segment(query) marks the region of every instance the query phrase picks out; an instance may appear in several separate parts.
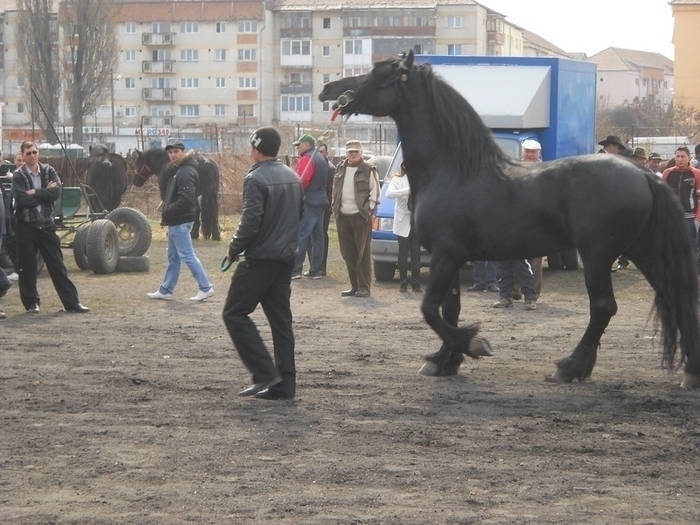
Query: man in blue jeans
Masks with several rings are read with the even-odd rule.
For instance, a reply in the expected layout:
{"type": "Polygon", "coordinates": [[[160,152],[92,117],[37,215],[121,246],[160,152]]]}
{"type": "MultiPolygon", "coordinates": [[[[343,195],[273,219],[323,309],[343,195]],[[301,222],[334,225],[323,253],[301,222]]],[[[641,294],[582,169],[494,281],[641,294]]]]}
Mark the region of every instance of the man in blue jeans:
{"type": "Polygon", "coordinates": [[[299,227],[299,251],[292,274],[292,280],[301,279],[304,260],[308,250],[310,262],[310,270],[303,275],[312,279],[321,279],[323,272],[323,261],[325,250],[324,217],[329,205],[326,189],[329,168],[327,160],[315,149],[315,140],[310,134],[305,134],[292,144],[298,147],[299,159],[297,166],[297,172],[304,190],[305,202],[306,207],[304,216],[299,227]]]}
{"type": "Polygon", "coordinates": [[[152,299],[165,300],[172,299],[180,274],[182,262],[187,265],[198,285],[198,293],[189,300],[200,302],[212,296],[214,291],[209,279],[200,261],[195,254],[190,234],[195,219],[196,209],[198,175],[194,158],[194,151],[185,152],[185,145],[181,142],[174,142],[166,147],[171,163],[168,167],[168,180],[162,210],[162,225],[168,226],[167,266],[162,284],[156,292],[146,294],[152,299]]]}

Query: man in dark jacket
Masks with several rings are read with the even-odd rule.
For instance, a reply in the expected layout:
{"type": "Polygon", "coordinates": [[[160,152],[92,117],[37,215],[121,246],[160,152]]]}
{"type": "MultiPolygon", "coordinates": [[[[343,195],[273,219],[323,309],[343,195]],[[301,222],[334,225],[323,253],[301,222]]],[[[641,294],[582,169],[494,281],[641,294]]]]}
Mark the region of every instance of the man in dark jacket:
{"type": "Polygon", "coordinates": [[[210,281],[199,259],[195,254],[190,234],[195,220],[198,177],[193,151],[186,152],[183,142],[173,142],[165,148],[172,163],[168,165],[168,179],[162,210],[162,219],[161,224],[168,227],[167,265],[162,284],[156,292],[146,294],[152,299],[171,300],[179,278],[182,262],[186,264],[198,284],[198,293],[189,300],[200,302],[212,296],[214,291],[210,281]]]}
{"type": "Polygon", "coordinates": [[[245,260],[238,265],[232,279],[223,312],[224,322],[243,363],[253,375],[253,385],[241,391],[239,395],[273,400],[294,398],[296,391],[294,350],[295,346],[290,303],[292,270],[298,251],[299,223],[304,214],[304,196],[300,180],[295,173],[276,158],[281,142],[280,134],[272,127],[262,127],[250,136],[251,157],[254,162],[244,181],[243,209],[239,225],[230,243],[227,257],[229,261],[236,261],[245,251],[245,260]],[[274,350],[274,363],[253,321],[248,317],[260,303],[271,327],[274,350]]]}
{"type": "Polygon", "coordinates": [[[41,253],[50,277],[66,311],[73,313],[85,313],[90,310],[80,303],[76,287],[68,277],[54,220],[55,204],[61,193],[61,182],[54,168],[47,164],[39,163],[39,151],[34,141],[24,141],[20,147],[24,161],[23,166],[15,171],[12,181],[12,194],[15,202],[17,251],[20,269],[19,278],[20,298],[28,313],[40,313],[40,299],[37,287],[37,252],[41,253]]]}
{"type": "Polygon", "coordinates": [[[315,147],[315,140],[310,134],[305,134],[292,144],[298,147],[299,158],[297,166],[297,173],[301,181],[305,197],[305,213],[300,225],[299,242],[299,250],[292,276],[292,280],[301,278],[304,259],[308,250],[310,262],[310,269],[304,276],[314,279],[320,279],[322,275],[325,240],[323,225],[325,211],[329,208],[329,202],[326,191],[328,175],[328,163],[315,147]]]}

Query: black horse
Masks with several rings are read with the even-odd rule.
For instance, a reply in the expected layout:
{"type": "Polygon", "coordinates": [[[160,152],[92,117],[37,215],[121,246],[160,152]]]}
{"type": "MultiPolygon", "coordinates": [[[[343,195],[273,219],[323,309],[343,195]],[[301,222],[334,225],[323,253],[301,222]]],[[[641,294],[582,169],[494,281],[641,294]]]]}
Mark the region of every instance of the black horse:
{"type": "MultiPolygon", "coordinates": [[[[202,234],[205,239],[220,240],[220,233],[218,217],[219,206],[218,201],[220,174],[218,165],[213,161],[200,155],[195,155],[199,178],[199,197],[198,201],[199,209],[190,235],[196,240],[199,236],[201,212],[201,226],[202,234]]],[[[133,179],[133,184],[141,188],[149,177],[154,174],[158,174],[158,181],[161,198],[164,199],[167,185],[166,174],[166,168],[169,163],[169,156],[163,148],[155,147],[143,152],[135,150],[136,173],[133,179]]]]}
{"type": "Polygon", "coordinates": [[[114,153],[110,153],[106,146],[98,144],[90,148],[90,156],[88,160],[86,183],[88,187],[87,196],[92,210],[96,212],[111,211],[120,206],[121,199],[127,188],[127,164],[123,157],[114,153]]]}
{"type": "Polygon", "coordinates": [[[429,284],[422,305],[423,316],[444,342],[439,351],[428,357],[421,374],[439,376],[456,374],[465,354],[474,358],[491,353],[489,343],[477,336],[478,324],[457,328],[460,305],[458,269],[468,260],[502,260],[532,258],[575,246],[581,255],[590,303],[590,320],[584,335],[571,354],[558,362],[551,380],[563,382],[588,379],[595,364],[600,338],[616,310],[610,268],[621,253],[634,263],[655,290],[655,308],[662,327],[662,366],[669,369],[685,364],[682,388],[700,388],[700,332],[697,313],[698,279],[685,219],[677,199],[665,184],[627,160],[615,155],[588,155],[529,165],[510,159],[500,149],[475,111],[453,88],[433,73],[428,64],[414,65],[412,52],[403,59],[378,62],[370,73],[327,83],[319,97],[323,101],[338,99],[339,113],[390,116],[397,124],[414,201],[413,221],[421,243],[432,252],[429,284]]]}

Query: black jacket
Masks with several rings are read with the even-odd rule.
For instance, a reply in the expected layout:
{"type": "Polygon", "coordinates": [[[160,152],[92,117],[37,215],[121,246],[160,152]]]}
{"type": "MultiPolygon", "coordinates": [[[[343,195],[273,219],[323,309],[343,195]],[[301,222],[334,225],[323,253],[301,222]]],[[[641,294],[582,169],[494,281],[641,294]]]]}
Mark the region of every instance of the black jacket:
{"type": "Polygon", "coordinates": [[[270,159],[255,164],[249,171],[244,181],[243,191],[244,195],[243,209],[239,225],[230,243],[229,250],[229,258],[234,259],[244,252],[246,259],[252,259],[294,263],[298,250],[299,222],[304,213],[304,195],[300,181],[296,173],[277,159],[270,159]]]}
{"type": "Polygon", "coordinates": [[[166,168],[169,172],[162,212],[162,225],[171,226],[194,222],[196,214],[197,202],[198,174],[193,151],[190,151],[183,157],[166,168]]]}

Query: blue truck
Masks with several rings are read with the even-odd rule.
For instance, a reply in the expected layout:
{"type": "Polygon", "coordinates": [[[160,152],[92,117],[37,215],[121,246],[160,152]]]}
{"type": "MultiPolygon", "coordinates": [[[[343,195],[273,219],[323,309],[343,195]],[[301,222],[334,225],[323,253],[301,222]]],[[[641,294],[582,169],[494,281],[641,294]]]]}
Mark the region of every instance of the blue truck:
{"type": "MultiPolygon", "coordinates": [[[[538,57],[463,56],[419,55],[415,61],[430,63],[435,71],[465,97],[492,131],[494,139],[507,154],[516,159],[521,157],[522,141],[529,139],[537,140],[542,146],[542,159],[546,161],[570,156],[594,153],[596,149],[596,64],[563,58],[538,57]]],[[[394,278],[398,256],[398,244],[392,232],[394,201],[386,196],[386,183],[404,159],[400,145],[388,170],[383,176],[382,193],[372,232],[371,248],[375,277],[379,281],[388,281],[394,278]]],[[[546,256],[550,269],[577,269],[579,264],[575,248],[546,256]]],[[[422,255],[422,266],[429,266],[430,254],[424,251],[422,255]]]]}

